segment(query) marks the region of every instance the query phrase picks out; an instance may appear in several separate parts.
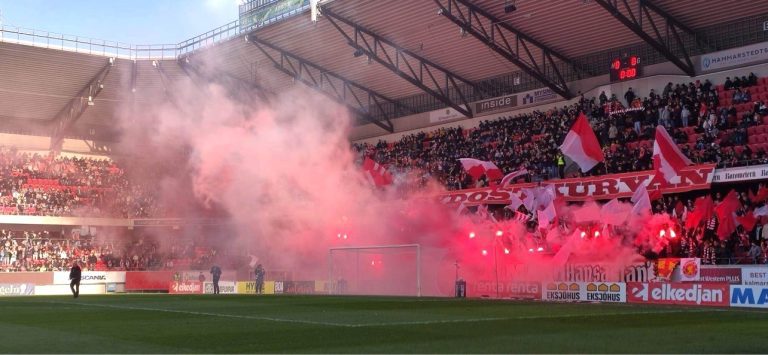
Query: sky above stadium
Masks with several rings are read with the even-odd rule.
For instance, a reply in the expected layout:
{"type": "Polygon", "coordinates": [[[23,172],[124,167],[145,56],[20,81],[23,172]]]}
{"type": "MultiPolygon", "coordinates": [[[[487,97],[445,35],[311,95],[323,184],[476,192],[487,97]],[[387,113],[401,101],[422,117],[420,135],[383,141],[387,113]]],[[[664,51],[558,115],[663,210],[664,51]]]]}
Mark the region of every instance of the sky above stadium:
{"type": "Polygon", "coordinates": [[[0,20],[2,24],[58,33],[133,44],[174,44],[218,27],[236,19],[238,15],[238,0],[122,0],[114,1],[92,0],[0,0],[0,20]]]}

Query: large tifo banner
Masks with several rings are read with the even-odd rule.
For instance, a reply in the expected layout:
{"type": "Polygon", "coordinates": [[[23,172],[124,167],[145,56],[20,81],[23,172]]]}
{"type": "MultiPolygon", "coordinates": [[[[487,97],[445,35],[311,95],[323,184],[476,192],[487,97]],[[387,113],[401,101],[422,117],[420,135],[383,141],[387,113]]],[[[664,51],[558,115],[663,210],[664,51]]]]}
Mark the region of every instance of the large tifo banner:
{"type": "MultiPolygon", "coordinates": [[[[715,170],[715,165],[710,164],[689,167],[684,170],[669,183],[660,175],[656,176],[653,171],[646,171],[581,178],[561,179],[545,183],[549,185],[554,185],[557,195],[567,201],[582,201],[592,199],[600,200],[626,197],[630,197],[639,185],[644,183],[649,191],[659,190],[663,193],[675,193],[706,189],[710,188],[715,170]]],[[[505,187],[496,186],[486,188],[448,191],[438,195],[439,201],[446,204],[457,204],[461,203],[474,204],[509,204],[512,194],[520,194],[524,189],[536,187],[537,183],[527,183],[523,184],[516,184],[505,187]]]]}

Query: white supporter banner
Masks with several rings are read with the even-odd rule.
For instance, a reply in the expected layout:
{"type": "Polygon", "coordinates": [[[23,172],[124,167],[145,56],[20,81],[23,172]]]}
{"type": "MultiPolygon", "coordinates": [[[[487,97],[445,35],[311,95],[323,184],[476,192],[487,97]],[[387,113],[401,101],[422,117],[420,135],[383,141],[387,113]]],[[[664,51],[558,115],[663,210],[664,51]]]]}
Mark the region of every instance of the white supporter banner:
{"type": "Polygon", "coordinates": [[[700,55],[700,63],[702,71],[705,72],[760,62],[768,60],[768,42],[760,43],[706,54],[700,55]]]}
{"type": "MultiPolygon", "coordinates": [[[[466,116],[455,109],[450,107],[442,109],[429,112],[429,117],[430,123],[439,123],[459,119],[467,118],[466,116]]],[[[466,108],[463,104],[461,108],[466,108]]]]}
{"type": "Polygon", "coordinates": [[[748,286],[763,286],[768,287],[768,268],[764,267],[751,267],[741,267],[742,277],[742,284],[748,286]]]}
{"type": "Polygon", "coordinates": [[[745,181],[765,179],[768,179],[768,165],[757,165],[755,166],[751,166],[717,169],[713,172],[712,179],[712,183],[721,183],[745,181]]]}
{"type": "Polygon", "coordinates": [[[620,303],[626,303],[626,284],[622,282],[594,282],[590,283],[576,282],[551,282],[547,283],[542,291],[542,300],[546,301],[567,302],[597,302],[620,303]]]}
{"type": "MultiPolygon", "coordinates": [[[[125,283],[126,276],[124,271],[83,271],[81,274],[81,284],[94,284],[117,283],[125,283]]],[[[57,272],[54,272],[54,284],[64,284],[68,285],[70,282],[69,275],[69,271],[61,271],[57,272]]]]}

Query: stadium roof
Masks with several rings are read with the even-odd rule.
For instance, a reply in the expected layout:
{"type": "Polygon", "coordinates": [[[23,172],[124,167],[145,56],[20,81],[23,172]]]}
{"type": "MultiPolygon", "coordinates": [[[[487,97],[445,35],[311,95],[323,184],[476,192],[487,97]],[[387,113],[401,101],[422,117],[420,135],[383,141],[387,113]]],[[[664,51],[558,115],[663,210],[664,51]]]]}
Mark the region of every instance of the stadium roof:
{"type": "MultiPolygon", "coordinates": [[[[652,2],[635,0],[504,1],[494,0],[413,0],[407,1],[345,0],[321,1],[321,18],[316,22],[309,21],[308,0],[300,0],[304,5],[298,15],[273,21],[248,33],[249,40],[231,24],[213,44],[179,56],[193,62],[215,58],[216,70],[277,93],[295,84],[294,78],[284,72],[298,73],[299,58],[317,66],[303,67],[301,81],[318,82],[320,74],[334,74],[358,85],[348,87],[350,95],[342,96],[352,106],[367,107],[370,99],[363,87],[384,98],[399,100],[432,91],[440,106],[457,106],[470,101],[521,90],[503,86],[492,87],[479,85],[482,81],[542,65],[541,74],[552,82],[533,81],[535,86],[558,87],[557,75],[562,74],[567,82],[572,76],[565,76],[569,62],[574,64],[574,73],[587,76],[606,73],[608,63],[588,63],[589,55],[634,46],[642,42],[644,33],[662,41],[673,56],[681,57],[680,46],[676,46],[675,37],[681,36],[688,55],[742,44],[713,41],[700,35],[707,29],[766,12],[763,1],[740,2],[738,8],[724,9],[721,3],[712,1],[656,0],[652,2]],[[519,62],[515,62],[476,38],[473,34],[488,35],[493,26],[496,43],[504,35],[519,62]],[[390,59],[406,74],[400,75],[385,66],[390,59]],[[639,31],[620,21],[622,17],[642,25],[639,31]],[[504,7],[513,3],[517,10],[507,13],[504,7]],[[413,84],[413,77],[420,76],[423,86],[413,84]],[[282,72],[272,60],[287,65],[282,72]],[[409,83],[407,61],[413,70],[409,83]],[[586,67],[606,68],[599,73],[586,67]],[[348,43],[356,37],[358,45],[348,43]],[[465,21],[463,29],[456,22],[465,21]]],[[[69,101],[94,80],[107,64],[106,57],[0,42],[0,119],[53,120],[69,101]]],[[[113,113],[121,104],[133,99],[140,100],[163,93],[166,82],[185,74],[173,60],[161,62],[162,71],[150,61],[118,59],[104,80],[104,89],[77,122],[89,124],[109,124],[113,113]]],[[[407,113],[434,109],[434,104],[403,100],[404,110],[370,110],[375,118],[391,118],[407,113]]],[[[753,35],[752,41],[762,40],[753,35]]]]}

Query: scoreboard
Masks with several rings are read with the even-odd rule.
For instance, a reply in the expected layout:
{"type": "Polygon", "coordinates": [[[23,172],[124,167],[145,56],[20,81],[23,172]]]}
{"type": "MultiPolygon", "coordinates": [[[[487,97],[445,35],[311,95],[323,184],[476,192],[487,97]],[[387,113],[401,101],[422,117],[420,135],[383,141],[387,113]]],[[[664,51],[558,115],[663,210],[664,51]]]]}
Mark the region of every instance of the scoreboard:
{"type": "Polygon", "coordinates": [[[610,74],[610,82],[616,82],[630,80],[640,77],[642,73],[639,57],[634,55],[621,58],[616,58],[611,61],[610,74]]]}

